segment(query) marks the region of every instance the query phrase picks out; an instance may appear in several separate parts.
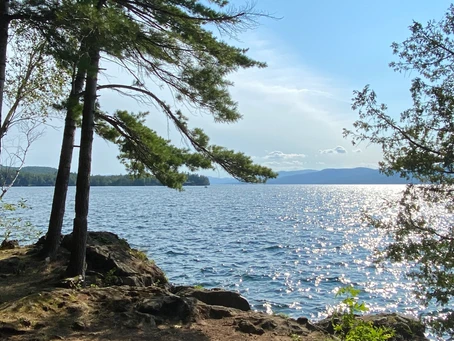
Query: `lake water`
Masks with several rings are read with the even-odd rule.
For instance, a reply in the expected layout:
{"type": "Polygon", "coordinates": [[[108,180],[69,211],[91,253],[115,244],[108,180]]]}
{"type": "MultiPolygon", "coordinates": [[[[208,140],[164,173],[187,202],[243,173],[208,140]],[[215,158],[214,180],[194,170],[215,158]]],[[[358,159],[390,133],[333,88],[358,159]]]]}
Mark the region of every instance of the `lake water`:
{"type": "MultiPolygon", "coordinates": [[[[89,229],[111,231],[128,240],[132,246],[145,251],[165,271],[171,283],[180,284],[201,285],[207,288],[220,287],[238,291],[245,296],[256,310],[287,314],[293,317],[306,316],[313,319],[325,317],[327,306],[335,303],[334,293],[338,287],[352,284],[363,291],[359,298],[365,301],[372,311],[397,311],[416,315],[421,309],[411,292],[412,286],[403,273],[409,269],[405,264],[380,266],[373,263],[372,250],[386,242],[379,233],[362,222],[363,211],[379,215],[382,200],[396,198],[405,187],[397,185],[219,185],[207,187],[190,187],[180,192],[161,187],[92,187],[91,194],[89,229]]],[[[45,232],[50,211],[53,188],[12,188],[5,198],[9,203],[23,197],[31,208],[25,213],[38,228],[45,232]]],[[[74,187],[70,189],[64,232],[71,232],[74,207],[74,187]]]]}

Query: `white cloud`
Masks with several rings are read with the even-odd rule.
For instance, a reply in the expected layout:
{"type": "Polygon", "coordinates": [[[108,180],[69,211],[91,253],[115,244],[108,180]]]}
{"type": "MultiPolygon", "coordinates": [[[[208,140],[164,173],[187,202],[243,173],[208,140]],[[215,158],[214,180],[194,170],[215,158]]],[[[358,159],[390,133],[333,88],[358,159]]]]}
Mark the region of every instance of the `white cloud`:
{"type": "Polygon", "coordinates": [[[253,156],[254,161],[263,165],[274,169],[275,170],[282,170],[299,169],[303,168],[306,163],[305,159],[308,157],[304,154],[292,153],[285,153],[281,151],[272,151],[263,156],[253,156]]]}
{"type": "Polygon", "coordinates": [[[270,152],[262,158],[269,160],[276,160],[291,159],[300,158],[304,158],[307,156],[304,154],[292,154],[294,153],[287,154],[280,151],[274,151],[270,152]]]}
{"type": "Polygon", "coordinates": [[[343,147],[342,146],[338,146],[336,147],[331,149],[319,150],[320,154],[347,154],[347,150],[343,147]]]}

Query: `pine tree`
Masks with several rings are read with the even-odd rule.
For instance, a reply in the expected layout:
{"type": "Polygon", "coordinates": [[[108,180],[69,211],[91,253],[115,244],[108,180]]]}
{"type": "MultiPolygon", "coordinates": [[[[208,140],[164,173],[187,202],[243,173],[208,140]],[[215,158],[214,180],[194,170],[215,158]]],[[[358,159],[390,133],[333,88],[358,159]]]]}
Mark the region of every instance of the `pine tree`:
{"type": "MultiPolygon", "coordinates": [[[[96,132],[120,146],[120,159],[131,173],[137,175],[153,174],[162,184],[179,189],[186,179],[186,173],[181,170],[182,165],[188,167],[191,171],[202,168],[212,168],[217,163],[238,179],[250,182],[262,182],[275,175],[270,169],[253,164],[249,157],[222,147],[209,144],[209,139],[200,128],[189,128],[188,121],[178,107],[171,107],[145,86],[149,78],[167,85],[182,104],[188,103],[210,114],[219,122],[236,122],[240,117],[236,103],[231,99],[228,88],[231,84],[225,77],[240,68],[265,67],[263,63],[252,60],[246,56],[246,50],[233,47],[219,40],[206,26],[211,25],[224,32],[229,32],[249,26],[254,15],[250,10],[229,12],[224,10],[227,1],[212,1],[213,6],[206,5],[199,1],[119,1],[107,2],[98,7],[95,3],[70,3],[75,9],[57,17],[73,16],[74,19],[66,17],[66,22],[76,23],[71,32],[76,38],[78,30],[89,34],[79,34],[78,46],[83,46],[90,59],[87,69],[87,76],[84,101],[81,148],[76,199],[76,216],[74,227],[76,241],[69,270],[70,275],[83,275],[83,264],[87,226],[86,221],[88,212],[89,182],[93,117],[96,121],[96,132]],[[95,106],[93,101],[99,89],[114,89],[134,95],[139,95],[160,108],[188,140],[192,148],[178,148],[159,136],[144,124],[144,114],[135,114],[119,111],[110,116],[95,106]],[[100,85],[93,89],[98,68],[95,51],[102,51],[121,65],[137,79],[134,85],[118,84],[100,85]],[[96,39],[89,38],[95,33],[96,39]],[[86,37],[82,45],[82,37],[86,37]]],[[[49,226],[48,235],[57,236],[62,229],[58,224],[49,226]]],[[[55,250],[58,246],[48,244],[48,250],[55,250]]]]}

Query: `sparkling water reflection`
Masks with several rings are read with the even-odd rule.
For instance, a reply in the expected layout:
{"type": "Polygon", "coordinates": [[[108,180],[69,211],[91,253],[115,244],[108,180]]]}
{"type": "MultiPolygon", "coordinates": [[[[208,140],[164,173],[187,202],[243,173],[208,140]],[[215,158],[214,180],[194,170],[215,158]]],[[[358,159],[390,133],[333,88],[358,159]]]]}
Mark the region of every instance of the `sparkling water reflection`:
{"type": "MultiPolygon", "coordinates": [[[[160,187],[92,187],[89,223],[91,230],[105,230],[114,232],[126,239],[135,247],[146,251],[167,274],[171,282],[182,284],[197,284],[207,287],[222,287],[239,291],[246,296],[255,309],[295,316],[306,316],[317,319],[323,317],[329,304],[333,302],[336,288],[350,283],[364,290],[360,298],[375,312],[386,310],[417,314],[420,309],[411,291],[412,285],[403,274],[409,267],[405,264],[379,266],[373,262],[372,250],[386,242],[379,233],[362,222],[362,213],[383,214],[379,211],[382,200],[396,198],[404,187],[397,185],[332,185],[318,186],[229,185],[231,186],[189,187],[182,193],[160,187]]],[[[13,188],[7,195],[8,202],[24,197],[32,208],[27,214],[35,225],[44,231],[47,225],[53,188],[13,188]]],[[[69,215],[65,220],[64,232],[70,232],[74,201],[70,199],[66,208],[69,215]]],[[[73,199],[75,188],[71,188],[69,198],[73,199]]]]}

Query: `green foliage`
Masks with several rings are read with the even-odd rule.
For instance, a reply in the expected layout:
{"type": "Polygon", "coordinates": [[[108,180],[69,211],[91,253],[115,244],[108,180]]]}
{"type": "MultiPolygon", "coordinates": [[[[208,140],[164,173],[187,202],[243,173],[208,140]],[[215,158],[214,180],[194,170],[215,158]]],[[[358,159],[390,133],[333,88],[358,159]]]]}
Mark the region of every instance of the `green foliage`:
{"type": "Polygon", "coordinates": [[[6,77],[4,93],[5,103],[8,109],[1,126],[1,136],[3,137],[12,126],[26,120],[45,122],[50,114],[54,111],[54,105],[61,102],[68,86],[69,80],[69,74],[61,69],[54,59],[48,55],[48,43],[43,39],[38,30],[34,29],[23,22],[13,22],[10,27],[9,55],[6,72],[6,77]]]}
{"type": "Polygon", "coordinates": [[[343,287],[336,293],[336,297],[345,295],[345,296],[340,307],[332,316],[332,321],[335,333],[341,337],[341,340],[350,341],[384,341],[394,337],[394,330],[386,327],[375,327],[372,322],[365,322],[354,315],[363,313],[368,310],[364,302],[358,303],[357,297],[360,292],[360,290],[350,287],[343,287]]]}
{"type": "Polygon", "coordinates": [[[43,130],[39,126],[46,122],[50,114],[55,113],[55,104],[61,102],[68,87],[69,77],[67,70],[61,69],[57,62],[47,53],[49,44],[42,36],[39,30],[28,25],[27,21],[13,21],[9,26],[6,33],[9,37],[7,45],[2,48],[5,54],[1,57],[6,59],[6,48],[8,48],[8,61],[6,65],[4,84],[1,89],[2,93],[0,97],[3,101],[0,106],[5,106],[5,113],[1,118],[0,126],[1,152],[0,165],[18,166],[15,174],[6,181],[4,177],[0,177],[0,183],[2,187],[0,198],[2,198],[17,179],[17,175],[24,163],[31,144],[42,135],[43,130]]]}
{"type": "Polygon", "coordinates": [[[14,216],[14,212],[18,210],[23,210],[28,209],[25,200],[20,200],[15,204],[7,203],[3,201],[0,201],[0,232],[4,240],[8,240],[12,238],[17,239],[20,241],[27,241],[35,239],[40,236],[40,232],[29,222],[20,217],[14,216]]]}
{"type": "Polygon", "coordinates": [[[130,254],[142,261],[148,261],[148,258],[145,252],[135,249],[130,249],[130,254]]]}
{"type": "Polygon", "coordinates": [[[384,209],[391,209],[396,213],[386,219],[367,217],[372,225],[383,230],[390,235],[393,242],[382,251],[381,256],[396,262],[406,261],[412,266],[411,277],[415,279],[417,295],[425,305],[435,304],[437,309],[428,321],[440,335],[447,334],[454,337],[454,312],[452,308],[452,302],[454,290],[454,232],[453,228],[454,208],[453,202],[454,168],[454,71],[454,6],[451,6],[442,20],[429,22],[425,25],[415,22],[410,27],[411,36],[401,44],[393,43],[392,47],[399,60],[389,65],[398,72],[415,74],[410,90],[413,106],[402,112],[399,119],[389,114],[386,104],[378,104],[376,93],[367,86],[361,91],[356,91],[352,108],[359,111],[359,120],[354,123],[354,131],[344,130],[345,135],[351,137],[354,143],[365,141],[379,144],[383,151],[383,160],[380,164],[380,170],[386,174],[398,173],[408,178],[415,177],[428,185],[411,185],[406,188],[400,201],[386,203],[384,209]]]}
{"type": "MultiPolygon", "coordinates": [[[[57,169],[52,167],[32,166],[25,166],[27,167],[23,167],[21,171],[25,173],[34,174],[41,174],[39,175],[45,174],[49,174],[54,175],[57,173],[57,169]]],[[[10,169],[7,169],[10,167],[4,167],[0,166],[0,170],[3,171],[1,172],[10,170],[12,171],[16,170],[14,168],[10,169]]]]}
{"type": "Polygon", "coordinates": [[[116,284],[118,280],[118,278],[116,275],[116,268],[113,268],[107,272],[104,276],[103,281],[103,285],[106,286],[111,286],[116,284]]]}
{"type": "Polygon", "coordinates": [[[284,313],[278,313],[274,315],[277,316],[281,317],[285,319],[288,319],[289,317],[289,315],[284,313]]]}
{"type": "Polygon", "coordinates": [[[150,172],[163,184],[169,187],[180,189],[187,178],[186,174],[180,171],[182,165],[192,171],[199,169],[213,169],[216,162],[236,177],[246,182],[263,182],[267,179],[276,175],[268,168],[253,164],[251,159],[242,153],[238,153],[219,146],[209,145],[209,137],[199,128],[189,131],[184,124],[181,128],[193,144],[195,152],[188,148],[178,148],[159,136],[155,132],[145,125],[145,117],[147,113],[134,114],[123,111],[117,111],[112,117],[103,113],[98,113],[98,119],[104,120],[109,123],[120,133],[119,137],[115,137],[114,141],[120,148],[119,159],[134,176],[144,176],[150,172]]]}
{"type": "Polygon", "coordinates": [[[300,335],[296,334],[290,334],[291,340],[294,341],[300,341],[302,340],[300,335]]]}
{"type": "Polygon", "coordinates": [[[200,128],[191,129],[180,108],[191,109],[210,115],[218,122],[236,122],[241,116],[228,90],[232,83],[225,77],[240,68],[261,67],[266,65],[246,56],[247,50],[234,47],[222,42],[204,26],[209,22],[223,32],[230,32],[253,25],[256,15],[247,7],[238,11],[227,11],[223,8],[228,2],[177,1],[154,1],[152,6],[147,2],[118,3],[118,6],[103,8],[101,21],[109,19],[109,25],[97,25],[98,34],[105,37],[97,44],[107,44],[105,50],[122,64],[127,63],[134,65],[138,69],[125,68],[135,79],[134,85],[116,84],[101,85],[99,89],[112,89],[140,100],[161,110],[189,142],[187,148],[176,147],[144,124],[147,113],[135,114],[120,110],[111,115],[99,112],[97,116],[97,130],[104,138],[117,144],[120,150],[119,159],[133,175],[153,174],[162,184],[179,190],[187,177],[181,170],[183,166],[191,171],[202,169],[212,169],[217,163],[235,177],[248,182],[262,182],[277,175],[267,168],[253,164],[251,159],[242,154],[217,146],[208,146],[208,138],[200,128]],[[149,79],[169,89],[177,101],[171,107],[146,87],[149,79]]]}

